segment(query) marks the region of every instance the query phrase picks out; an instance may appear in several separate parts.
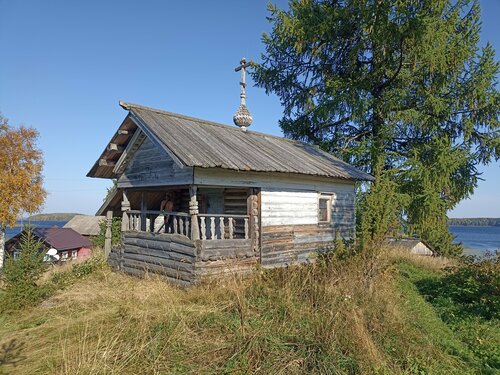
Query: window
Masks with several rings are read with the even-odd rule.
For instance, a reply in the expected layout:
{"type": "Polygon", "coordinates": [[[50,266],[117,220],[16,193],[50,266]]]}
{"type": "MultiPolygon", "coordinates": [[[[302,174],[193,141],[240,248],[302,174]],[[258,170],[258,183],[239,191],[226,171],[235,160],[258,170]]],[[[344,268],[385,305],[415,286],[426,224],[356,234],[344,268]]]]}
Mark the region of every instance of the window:
{"type": "Polygon", "coordinates": [[[318,217],[319,223],[329,223],[331,220],[331,196],[329,195],[321,195],[320,193],[318,204],[318,217]]]}
{"type": "Polygon", "coordinates": [[[67,261],[68,259],[68,253],[70,252],[62,252],[61,255],[61,261],[67,261]]]}
{"type": "Polygon", "coordinates": [[[77,259],[78,253],[78,251],[77,250],[73,250],[72,253],[72,259],[77,259]]]}

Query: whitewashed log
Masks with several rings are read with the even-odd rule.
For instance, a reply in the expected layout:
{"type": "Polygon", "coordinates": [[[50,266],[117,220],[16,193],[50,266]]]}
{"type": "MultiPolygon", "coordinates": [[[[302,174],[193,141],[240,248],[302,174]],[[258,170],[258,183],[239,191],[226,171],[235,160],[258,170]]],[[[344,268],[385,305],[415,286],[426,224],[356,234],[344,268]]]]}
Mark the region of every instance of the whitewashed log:
{"type": "Polygon", "coordinates": [[[232,217],[229,217],[228,220],[229,226],[228,224],[229,235],[229,239],[233,239],[234,235],[234,222],[232,217]]]}
{"type": "Polygon", "coordinates": [[[207,239],[206,234],[206,228],[205,217],[200,217],[200,222],[201,238],[202,240],[206,240],[207,239]]]}
{"type": "Polygon", "coordinates": [[[249,222],[248,218],[244,218],[244,235],[245,239],[248,239],[249,237],[249,222]]]}
{"type": "Polygon", "coordinates": [[[215,222],[215,217],[210,217],[211,235],[211,239],[217,239],[217,235],[215,229],[216,229],[215,222]]]}
{"type": "Polygon", "coordinates": [[[219,219],[220,233],[220,237],[221,239],[225,239],[225,232],[224,217],[220,217],[219,219]]]}

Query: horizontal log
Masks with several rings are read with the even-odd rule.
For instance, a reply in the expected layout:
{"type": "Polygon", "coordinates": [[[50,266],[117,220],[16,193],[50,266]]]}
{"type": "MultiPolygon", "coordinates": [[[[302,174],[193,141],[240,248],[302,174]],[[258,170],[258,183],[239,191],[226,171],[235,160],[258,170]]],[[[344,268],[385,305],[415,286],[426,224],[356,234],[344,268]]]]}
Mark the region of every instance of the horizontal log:
{"type": "MultiPolygon", "coordinates": [[[[181,279],[169,277],[165,275],[157,275],[161,278],[175,285],[179,285],[185,287],[190,286],[194,280],[192,281],[186,281],[181,279]]],[[[131,267],[129,267],[125,265],[122,270],[125,273],[134,276],[142,278],[144,278],[148,272],[144,270],[138,269],[131,267]]]]}
{"type": "Polygon", "coordinates": [[[124,243],[129,244],[138,245],[139,243],[150,248],[162,250],[171,250],[194,256],[195,250],[195,243],[184,236],[172,234],[160,234],[141,232],[126,232],[124,235],[124,243]],[[139,240],[145,240],[146,242],[137,241],[139,240]]]}
{"type": "Polygon", "coordinates": [[[194,273],[194,262],[184,262],[177,260],[156,257],[149,255],[137,254],[131,253],[127,253],[123,255],[123,259],[126,263],[129,260],[140,262],[145,264],[146,268],[152,265],[159,266],[172,269],[178,271],[189,273],[194,273]]]}
{"type": "Polygon", "coordinates": [[[250,247],[252,243],[251,239],[227,239],[223,240],[200,240],[201,248],[202,250],[213,249],[219,249],[246,248],[250,247]]]}
{"type": "Polygon", "coordinates": [[[184,263],[194,263],[196,257],[192,256],[187,256],[184,254],[177,253],[175,252],[144,248],[132,245],[126,247],[124,254],[136,254],[140,256],[147,256],[156,257],[164,259],[168,259],[173,260],[184,263]]]}
{"type": "Polygon", "coordinates": [[[166,267],[142,262],[130,259],[123,259],[123,267],[135,268],[149,272],[170,277],[174,279],[178,279],[190,282],[194,279],[194,274],[166,267]]]}

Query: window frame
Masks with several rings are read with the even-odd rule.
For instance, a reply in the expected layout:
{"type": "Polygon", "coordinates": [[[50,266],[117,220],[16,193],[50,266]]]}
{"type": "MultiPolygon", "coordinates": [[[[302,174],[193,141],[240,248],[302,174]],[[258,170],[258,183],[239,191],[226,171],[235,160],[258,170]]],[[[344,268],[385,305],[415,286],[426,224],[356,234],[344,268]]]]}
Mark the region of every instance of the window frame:
{"type": "Polygon", "coordinates": [[[332,204],[333,194],[322,193],[318,193],[318,211],[317,209],[318,217],[318,224],[331,224],[332,218],[332,204]],[[326,205],[327,213],[327,220],[322,222],[321,217],[320,204],[321,200],[326,200],[327,202],[327,207],[326,205]]]}

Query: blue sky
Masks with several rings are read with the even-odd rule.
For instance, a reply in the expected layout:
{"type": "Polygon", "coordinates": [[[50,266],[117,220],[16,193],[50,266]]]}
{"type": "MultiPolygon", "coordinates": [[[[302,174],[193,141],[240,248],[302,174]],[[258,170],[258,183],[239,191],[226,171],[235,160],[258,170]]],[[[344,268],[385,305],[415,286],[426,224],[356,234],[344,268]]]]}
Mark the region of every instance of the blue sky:
{"type": "MultiPolygon", "coordinates": [[[[127,113],[117,105],[120,99],[214,121],[230,124],[239,102],[239,75],[233,71],[242,56],[258,61],[264,48],[261,39],[262,32],[268,31],[266,0],[200,1],[142,1],[0,0],[0,42],[2,57],[0,61],[0,110],[12,125],[26,124],[34,127],[40,131],[39,146],[45,154],[45,186],[49,194],[42,212],[75,212],[94,214],[100,205],[110,181],[84,177],[127,113]]],[[[500,217],[500,166],[498,162],[482,168],[484,178],[472,198],[461,203],[449,216],[456,217],[500,217]]],[[[279,101],[275,96],[267,96],[262,89],[252,87],[249,81],[248,105],[255,120],[250,129],[277,135],[282,134],[277,124],[282,112],[279,101]]],[[[489,40],[500,54],[500,0],[484,0],[482,43],[489,40]]],[[[286,7],[286,1],[276,1],[279,6],[286,7]]]]}

